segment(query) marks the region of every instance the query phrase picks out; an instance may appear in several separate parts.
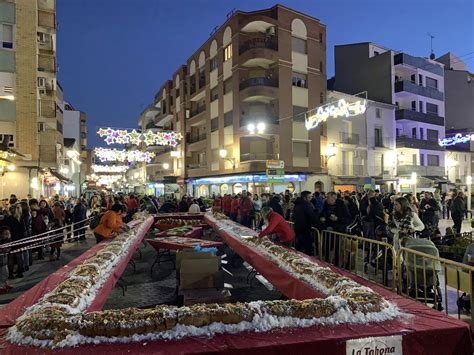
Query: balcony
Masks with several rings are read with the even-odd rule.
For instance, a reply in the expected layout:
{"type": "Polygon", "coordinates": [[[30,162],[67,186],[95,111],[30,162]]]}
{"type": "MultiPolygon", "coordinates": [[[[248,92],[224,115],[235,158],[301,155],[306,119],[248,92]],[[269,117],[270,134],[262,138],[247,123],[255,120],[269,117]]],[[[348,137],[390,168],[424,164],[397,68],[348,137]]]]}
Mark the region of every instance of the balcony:
{"type": "Polygon", "coordinates": [[[203,162],[199,163],[190,163],[186,165],[187,171],[187,175],[190,177],[195,177],[204,176],[208,174],[207,162],[203,162]]]}
{"type": "Polygon", "coordinates": [[[55,0],[37,0],[37,3],[38,9],[42,10],[51,11],[55,11],[55,0]]]}
{"type": "Polygon", "coordinates": [[[395,83],[394,88],[396,93],[401,92],[408,92],[413,94],[422,96],[442,101],[444,100],[444,94],[435,88],[422,86],[416,84],[410,81],[399,81],[395,83]]]}
{"type": "Polygon", "coordinates": [[[249,87],[262,86],[274,87],[278,87],[278,82],[277,80],[265,77],[256,77],[252,78],[249,78],[240,82],[239,87],[241,91],[249,87]]]}
{"type": "Polygon", "coordinates": [[[393,137],[389,137],[383,136],[385,137],[379,136],[374,136],[374,147],[377,148],[391,148],[391,142],[394,146],[394,141],[393,137]]]}
{"type": "Polygon", "coordinates": [[[340,132],[340,143],[346,144],[357,145],[358,145],[360,140],[358,134],[349,134],[344,132],[340,132]]]}
{"type": "Polygon", "coordinates": [[[330,169],[330,173],[334,175],[341,176],[353,176],[362,177],[367,175],[367,171],[365,165],[360,165],[347,164],[343,165],[336,165],[336,168],[334,172],[333,169],[330,169]]]}
{"type": "Polygon", "coordinates": [[[278,50],[278,42],[277,38],[271,37],[273,38],[252,38],[245,41],[240,45],[239,50],[239,55],[240,55],[251,49],[258,48],[263,48],[270,49],[276,51],[278,50]]]}
{"type": "Polygon", "coordinates": [[[53,54],[54,52],[54,48],[51,39],[51,37],[48,41],[44,42],[38,42],[38,46],[40,53],[53,54]]]}
{"type": "Polygon", "coordinates": [[[206,109],[206,105],[204,104],[205,105],[200,105],[196,107],[190,111],[190,117],[188,118],[191,118],[205,111],[206,109]]]}
{"type": "Polygon", "coordinates": [[[186,142],[189,144],[196,143],[201,141],[206,140],[207,136],[208,135],[204,133],[199,135],[194,135],[188,134],[186,137],[186,142]]]}
{"type": "Polygon", "coordinates": [[[444,70],[441,66],[434,64],[427,60],[423,58],[410,56],[404,53],[399,53],[394,56],[394,65],[406,64],[406,65],[417,68],[423,68],[423,70],[442,76],[443,76],[443,70],[444,70]]]}
{"type": "Polygon", "coordinates": [[[410,176],[413,172],[417,173],[418,176],[444,176],[445,174],[445,169],[444,167],[436,166],[430,166],[410,165],[399,165],[397,168],[397,172],[399,176],[410,176]]]}
{"type": "Polygon", "coordinates": [[[55,58],[54,56],[39,54],[38,57],[38,71],[55,73],[56,71],[55,58]]]}
{"type": "Polygon", "coordinates": [[[240,156],[240,162],[257,161],[275,160],[279,159],[277,154],[261,152],[259,153],[242,153],[240,156]]]}
{"type": "Polygon", "coordinates": [[[400,136],[396,138],[396,148],[403,148],[424,149],[428,150],[445,151],[444,147],[439,146],[438,141],[432,140],[425,140],[413,138],[406,136],[400,136]]]}
{"type": "Polygon", "coordinates": [[[442,126],[444,126],[445,122],[444,117],[441,117],[435,114],[418,112],[408,109],[397,109],[395,113],[396,120],[405,120],[403,119],[414,121],[431,124],[442,126]]]}

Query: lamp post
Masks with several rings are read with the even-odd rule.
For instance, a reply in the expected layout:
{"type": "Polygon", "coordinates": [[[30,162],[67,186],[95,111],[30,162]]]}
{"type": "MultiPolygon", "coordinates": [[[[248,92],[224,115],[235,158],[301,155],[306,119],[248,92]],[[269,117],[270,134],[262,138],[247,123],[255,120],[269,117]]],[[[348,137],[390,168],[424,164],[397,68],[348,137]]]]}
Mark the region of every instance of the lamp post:
{"type": "Polygon", "coordinates": [[[469,224],[470,226],[472,222],[472,209],[471,205],[472,183],[472,175],[471,177],[470,175],[466,177],[467,191],[467,207],[469,224]]]}
{"type": "Polygon", "coordinates": [[[417,197],[417,174],[416,172],[412,172],[411,177],[413,189],[413,194],[416,199],[417,197]]]}
{"type": "Polygon", "coordinates": [[[227,161],[229,161],[232,165],[232,169],[235,170],[236,162],[234,157],[230,158],[227,157],[228,152],[227,151],[225,148],[221,148],[219,151],[219,153],[220,157],[227,161]]]}

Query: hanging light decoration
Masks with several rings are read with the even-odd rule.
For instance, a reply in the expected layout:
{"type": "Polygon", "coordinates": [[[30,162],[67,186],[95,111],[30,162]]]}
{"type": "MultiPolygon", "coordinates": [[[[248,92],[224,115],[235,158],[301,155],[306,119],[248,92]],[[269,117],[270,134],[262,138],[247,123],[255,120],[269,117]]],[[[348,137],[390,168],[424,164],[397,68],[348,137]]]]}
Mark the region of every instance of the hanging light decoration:
{"type": "Polygon", "coordinates": [[[109,128],[100,128],[97,133],[108,145],[115,144],[126,144],[130,143],[136,145],[138,145],[143,142],[148,146],[152,145],[169,146],[176,147],[179,141],[183,138],[181,133],[177,133],[173,131],[159,132],[155,132],[148,130],[141,133],[136,131],[135,129],[130,132],[126,130],[116,130],[109,128]]]}
{"type": "Polygon", "coordinates": [[[127,165],[92,165],[92,170],[96,173],[122,173],[126,172],[129,168],[129,166],[127,165]]]}
{"type": "Polygon", "coordinates": [[[98,147],[94,149],[94,153],[98,159],[102,162],[112,162],[116,161],[123,162],[144,162],[149,163],[156,154],[153,152],[144,152],[137,150],[130,150],[132,151],[124,150],[110,149],[98,147]]]}

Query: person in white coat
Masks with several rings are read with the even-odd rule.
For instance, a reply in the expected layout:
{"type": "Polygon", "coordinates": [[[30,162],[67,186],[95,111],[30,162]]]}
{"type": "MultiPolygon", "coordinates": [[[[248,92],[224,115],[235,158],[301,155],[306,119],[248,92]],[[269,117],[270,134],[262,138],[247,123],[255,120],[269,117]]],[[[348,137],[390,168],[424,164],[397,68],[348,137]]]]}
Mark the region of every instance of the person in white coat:
{"type": "Polygon", "coordinates": [[[422,231],[425,227],[423,223],[418,216],[410,207],[408,199],[404,197],[400,197],[395,200],[394,207],[393,216],[392,220],[389,225],[389,230],[393,236],[393,242],[395,249],[399,250],[401,238],[409,237],[415,237],[415,232],[422,231]]]}
{"type": "Polygon", "coordinates": [[[188,210],[188,212],[193,213],[197,213],[201,212],[201,210],[196,200],[193,200],[191,205],[190,206],[188,210]]]}

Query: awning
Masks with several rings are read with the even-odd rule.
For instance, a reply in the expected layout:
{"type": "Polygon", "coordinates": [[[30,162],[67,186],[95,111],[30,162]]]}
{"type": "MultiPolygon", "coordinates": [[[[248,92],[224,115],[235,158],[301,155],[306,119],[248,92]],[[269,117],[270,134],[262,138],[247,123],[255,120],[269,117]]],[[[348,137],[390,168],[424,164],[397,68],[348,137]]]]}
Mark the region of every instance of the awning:
{"type": "Polygon", "coordinates": [[[72,180],[69,179],[64,176],[58,172],[52,169],[49,169],[49,170],[53,176],[54,176],[59,180],[66,183],[72,183],[72,180]]]}
{"type": "Polygon", "coordinates": [[[446,183],[450,182],[444,177],[436,176],[423,176],[420,178],[422,178],[433,181],[433,182],[438,183],[446,183]]]}

